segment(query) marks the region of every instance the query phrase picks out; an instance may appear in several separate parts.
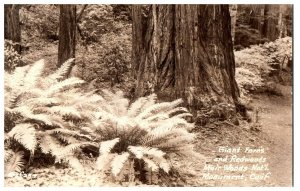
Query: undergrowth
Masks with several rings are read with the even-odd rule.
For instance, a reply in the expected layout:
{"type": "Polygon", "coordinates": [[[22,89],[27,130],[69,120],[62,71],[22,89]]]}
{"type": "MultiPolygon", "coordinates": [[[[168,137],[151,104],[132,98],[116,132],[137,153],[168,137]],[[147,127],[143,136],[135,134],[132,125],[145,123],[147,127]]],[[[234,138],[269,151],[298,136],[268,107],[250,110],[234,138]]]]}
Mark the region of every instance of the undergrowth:
{"type": "Polygon", "coordinates": [[[73,60],[68,61],[52,74],[43,77],[44,61],[40,60],[32,65],[16,68],[14,72],[5,74],[5,151],[6,155],[5,162],[5,174],[23,169],[25,164],[31,165],[35,157],[43,154],[52,156],[56,163],[66,163],[80,172],[84,171],[84,167],[78,159],[85,154],[84,149],[91,149],[98,158],[94,164],[104,178],[113,181],[139,181],[151,183],[157,183],[158,178],[172,176],[176,171],[171,162],[174,157],[183,162],[193,156],[199,156],[193,149],[194,134],[190,132],[195,126],[184,119],[191,115],[184,107],[180,107],[181,99],[170,102],[158,102],[155,93],[147,97],[142,97],[130,104],[121,91],[114,93],[107,90],[102,90],[100,95],[96,94],[96,90],[90,87],[82,80],[76,77],[66,78],[67,72],[73,60]]]}

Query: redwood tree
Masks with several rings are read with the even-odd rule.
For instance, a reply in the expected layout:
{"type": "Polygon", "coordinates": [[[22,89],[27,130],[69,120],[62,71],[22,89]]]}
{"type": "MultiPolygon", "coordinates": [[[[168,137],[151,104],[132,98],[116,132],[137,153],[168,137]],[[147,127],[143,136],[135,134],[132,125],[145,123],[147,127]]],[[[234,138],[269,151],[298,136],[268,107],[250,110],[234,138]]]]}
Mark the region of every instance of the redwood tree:
{"type": "Polygon", "coordinates": [[[63,63],[70,58],[75,58],[76,35],[76,5],[62,5],[64,4],[60,5],[60,9],[59,30],[59,36],[58,57],[58,66],[59,66],[63,63]]]}
{"type": "Polygon", "coordinates": [[[4,28],[5,28],[4,33],[4,37],[5,39],[10,40],[15,43],[17,43],[18,44],[14,45],[14,49],[19,53],[21,52],[21,45],[20,47],[21,39],[21,32],[19,16],[19,12],[20,6],[18,5],[5,4],[4,7],[4,23],[5,21],[4,28]]]}
{"type": "Polygon", "coordinates": [[[132,64],[136,66],[137,82],[135,93],[136,97],[155,92],[160,96],[170,98],[179,97],[184,98],[189,106],[196,109],[202,106],[205,98],[219,102],[238,103],[239,92],[237,84],[235,80],[235,66],[231,33],[231,22],[228,5],[151,5],[146,23],[142,21],[137,15],[140,14],[140,6],[132,9],[137,12],[133,16],[133,29],[135,29],[133,35],[133,62],[140,61],[132,64]],[[146,33],[141,36],[135,30],[145,29],[146,33]]]}

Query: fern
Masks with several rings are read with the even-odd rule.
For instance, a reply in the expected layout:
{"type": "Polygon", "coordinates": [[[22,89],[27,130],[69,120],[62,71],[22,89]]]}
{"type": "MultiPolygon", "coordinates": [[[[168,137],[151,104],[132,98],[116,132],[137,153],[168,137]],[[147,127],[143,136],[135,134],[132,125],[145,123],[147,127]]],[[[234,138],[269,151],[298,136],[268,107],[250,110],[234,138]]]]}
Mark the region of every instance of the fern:
{"type": "MultiPolygon", "coordinates": [[[[100,134],[100,155],[97,160],[96,165],[101,172],[110,171],[112,175],[116,177],[116,181],[120,176],[130,172],[127,170],[129,164],[134,164],[136,170],[142,175],[145,171],[151,171],[159,173],[159,169],[168,174],[172,167],[169,158],[175,154],[185,160],[189,157],[198,155],[190,145],[193,145],[195,134],[188,132],[195,126],[187,122],[184,118],[192,115],[186,110],[188,109],[179,106],[182,102],[181,98],[172,102],[168,102],[156,103],[157,96],[154,94],[144,97],[138,99],[129,106],[126,101],[117,101],[124,100],[121,94],[114,94],[105,90],[101,106],[95,114],[95,120],[92,124],[96,130],[95,132],[100,134]],[[116,106],[116,103],[123,103],[116,106]]],[[[130,173],[126,175],[131,177],[130,173]]]]}
{"type": "MultiPolygon", "coordinates": [[[[5,128],[9,138],[19,143],[33,155],[38,148],[41,148],[42,153],[51,154],[58,161],[72,159],[71,161],[76,161],[71,157],[75,157],[75,152],[79,151],[84,147],[88,146],[99,147],[94,141],[96,137],[94,133],[95,129],[90,128],[89,132],[79,129],[83,126],[89,126],[95,120],[93,114],[99,107],[99,103],[104,99],[93,92],[83,92],[77,87],[85,82],[77,78],[68,78],[65,76],[72,65],[72,60],[68,61],[52,74],[43,77],[43,70],[45,66],[43,59],[33,64],[23,67],[17,67],[13,73],[5,73],[5,118],[6,124],[11,124],[11,127],[5,128]]],[[[13,147],[14,143],[7,146],[13,147]]]]}

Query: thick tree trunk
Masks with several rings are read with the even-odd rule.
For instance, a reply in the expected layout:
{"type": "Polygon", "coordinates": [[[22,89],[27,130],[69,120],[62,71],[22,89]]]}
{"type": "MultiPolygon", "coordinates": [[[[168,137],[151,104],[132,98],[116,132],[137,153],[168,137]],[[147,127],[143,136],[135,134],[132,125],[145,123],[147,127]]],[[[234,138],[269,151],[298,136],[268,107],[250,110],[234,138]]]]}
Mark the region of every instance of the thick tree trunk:
{"type": "MultiPolygon", "coordinates": [[[[239,91],[235,78],[235,66],[231,33],[231,22],[228,5],[152,5],[147,24],[144,26],[147,30],[139,49],[134,49],[135,54],[132,56],[141,56],[138,68],[136,92],[136,96],[142,96],[155,91],[160,97],[180,97],[184,98],[189,106],[196,109],[202,106],[205,99],[213,100],[218,102],[237,103],[239,95],[239,91]]],[[[138,25],[139,19],[133,18],[133,26],[138,25]]]]}
{"type": "Polygon", "coordinates": [[[59,66],[64,63],[64,62],[70,58],[75,58],[76,35],[76,5],[60,5],[60,15],[59,32],[59,36],[58,57],[58,63],[57,65],[59,66]]]}
{"type": "Polygon", "coordinates": [[[14,45],[14,49],[19,53],[21,52],[21,44],[20,46],[21,40],[21,31],[19,17],[19,12],[20,6],[18,5],[13,5],[5,4],[4,7],[4,12],[5,16],[4,21],[5,21],[4,28],[5,26],[4,37],[5,39],[10,40],[15,43],[17,43],[18,44],[14,45]]]}

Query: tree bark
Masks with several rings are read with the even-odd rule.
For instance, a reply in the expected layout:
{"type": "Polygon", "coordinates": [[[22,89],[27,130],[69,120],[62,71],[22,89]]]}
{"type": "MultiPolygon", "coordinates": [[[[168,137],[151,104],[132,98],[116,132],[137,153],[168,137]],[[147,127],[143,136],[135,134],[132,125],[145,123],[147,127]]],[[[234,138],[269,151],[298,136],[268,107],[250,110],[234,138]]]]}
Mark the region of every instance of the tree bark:
{"type": "MultiPolygon", "coordinates": [[[[147,29],[146,33],[141,41],[135,41],[141,43],[133,47],[134,56],[141,57],[136,59],[140,59],[138,66],[136,91],[135,92],[136,97],[143,96],[155,92],[162,98],[173,98],[181,97],[185,99],[188,106],[197,109],[203,106],[205,99],[221,102],[234,103],[238,102],[239,92],[237,84],[235,80],[235,66],[231,33],[231,22],[228,5],[152,5],[148,21],[143,27],[147,29]],[[135,47],[143,47],[138,49],[135,47]]],[[[140,25],[140,20],[134,16],[133,19],[133,27],[140,25]]],[[[133,39],[137,37],[133,34],[133,39]]]]}
{"type": "Polygon", "coordinates": [[[14,45],[14,49],[19,53],[21,53],[21,44],[20,46],[21,40],[21,31],[19,17],[19,12],[20,6],[18,5],[13,5],[5,4],[4,7],[4,12],[5,16],[4,21],[5,22],[4,27],[5,29],[4,34],[4,38],[8,40],[10,40],[14,43],[17,43],[14,45]]]}
{"type": "Polygon", "coordinates": [[[143,42],[143,30],[142,5],[132,5],[132,17],[136,18],[135,19],[135,25],[132,26],[132,65],[131,65],[133,77],[134,75],[136,78],[137,73],[137,69],[138,65],[140,62],[140,56],[138,56],[142,48],[143,42]]]}
{"type": "Polygon", "coordinates": [[[70,58],[75,58],[76,35],[76,5],[60,5],[60,11],[59,32],[59,36],[58,57],[58,61],[57,65],[58,67],[70,58]]]}

